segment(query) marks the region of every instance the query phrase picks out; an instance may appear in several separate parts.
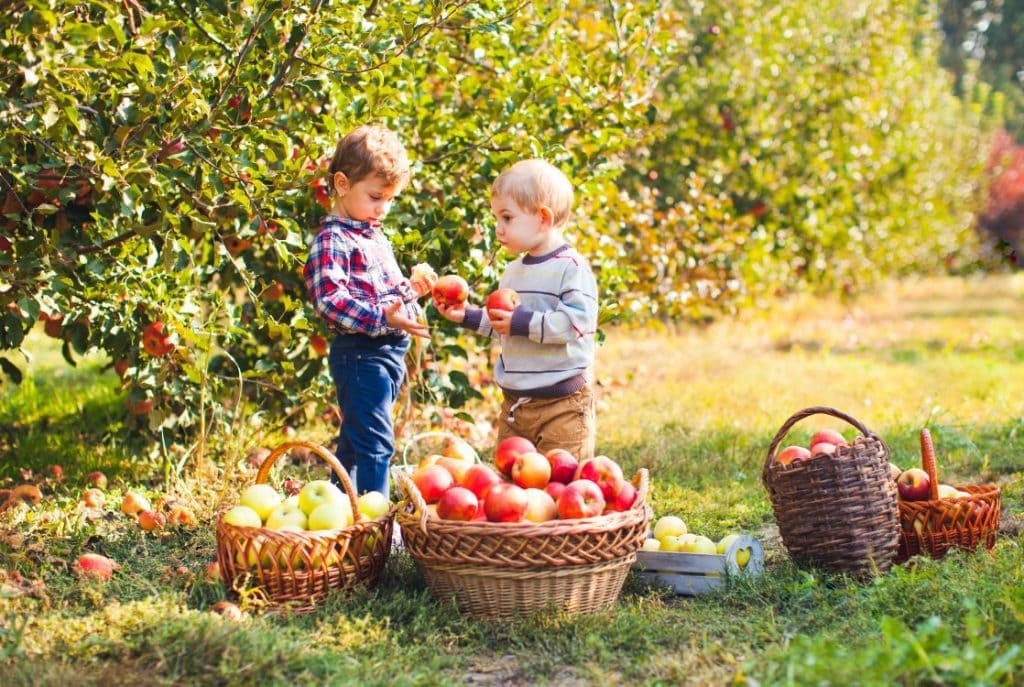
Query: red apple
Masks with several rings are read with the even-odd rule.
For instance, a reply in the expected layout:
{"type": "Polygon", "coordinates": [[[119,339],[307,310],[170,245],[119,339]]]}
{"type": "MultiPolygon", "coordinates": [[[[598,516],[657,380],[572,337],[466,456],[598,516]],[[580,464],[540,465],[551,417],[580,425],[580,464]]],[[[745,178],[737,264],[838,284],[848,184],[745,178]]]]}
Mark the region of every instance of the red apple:
{"type": "Polygon", "coordinates": [[[116,360],[113,367],[118,376],[123,379],[125,375],[131,364],[130,360],[124,358],[116,360]]]}
{"type": "Polygon", "coordinates": [[[497,485],[502,483],[501,477],[493,469],[486,465],[480,464],[475,464],[469,468],[459,486],[465,487],[474,493],[479,500],[485,499],[490,489],[497,485]]]}
{"type": "Polygon", "coordinates": [[[517,292],[509,288],[499,288],[488,296],[484,305],[488,311],[493,310],[514,311],[521,301],[517,292]]]}
{"type": "Polygon", "coordinates": [[[45,321],[44,331],[47,335],[53,338],[61,338],[62,334],[62,328],[63,314],[59,312],[49,316],[45,321]]]}
{"type": "Polygon", "coordinates": [[[637,492],[634,486],[629,481],[623,481],[620,489],[606,504],[605,512],[613,511],[618,512],[628,511],[633,505],[637,496],[637,492]]]}
{"type": "Polygon", "coordinates": [[[148,414],[154,408],[154,399],[150,398],[141,399],[134,401],[129,397],[125,397],[125,404],[128,411],[131,415],[139,416],[148,414]]]}
{"type": "Polygon", "coordinates": [[[463,303],[467,300],[469,293],[469,286],[465,279],[456,275],[446,275],[438,279],[435,283],[432,289],[432,293],[434,300],[441,304],[448,305],[455,305],[463,303]]]}
{"type": "Polygon", "coordinates": [[[824,429],[816,432],[813,436],[809,445],[813,446],[820,443],[825,443],[832,444],[836,446],[842,446],[847,444],[845,437],[839,432],[833,429],[824,429]]]}
{"type": "Polygon", "coordinates": [[[479,501],[473,492],[463,487],[455,486],[445,491],[438,502],[437,512],[440,519],[463,521],[471,521],[475,519],[479,510],[479,501]]]}
{"type": "Polygon", "coordinates": [[[518,522],[523,519],[529,506],[529,499],[525,489],[513,484],[501,483],[495,485],[488,491],[484,501],[484,510],[489,521],[496,522],[518,522]]]}
{"type": "Polygon", "coordinates": [[[545,522],[556,518],[558,514],[555,500],[545,491],[534,488],[529,488],[525,490],[528,498],[528,507],[524,517],[526,520],[537,523],[545,522]]]}
{"type": "Polygon", "coordinates": [[[928,474],[923,469],[917,468],[912,468],[903,472],[897,480],[897,486],[900,498],[905,501],[910,501],[927,500],[930,496],[930,480],[928,474]]]}
{"type": "Polygon", "coordinates": [[[328,347],[326,339],[319,335],[313,333],[310,337],[310,345],[316,355],[321,356],[327,355],[328,347]]]}
{"type": "Polygon", "coordinates": [[[141,528],[146,531],[151,531],[161,529],[166,525],[166,518],[163,513],[151,510],[143,510],[138,513],[138,521],[141,528]]]}
{"type": "Polygon", "coordinates": [[[523,488],[533,488],[542,489],[550,482],[551,467],[544,455],[537,452],[529,452],[518,455],[512,468],[512,479],[519,486],[523,488]]]}
{"type": "Polygon", "coordinates": [[[169,337],[164,332],[164,323],[161,321],[156,321],[147,326],[144,330],[142,336],[143,348],[150,356],[159,357],[169,354],[175,349],[175,345],[171,342],[169,337]]]}
{"type": "Polygon", "coordinates": [[[497,447],[495,453],[495,466],[506,476],[511,477],[513,464],[518,456],[524,453],[533,452],[537,452],[533,443],[522,437],[514,436],[504,439],[497,447]]]}
{"type": "Polygon", "coordinates": [[[786,466],[792,463],[806,460],[811,457],[811,452],[807,449],[800,446],[793,445],[785,448],[776,455],[776,462],[780,465],[786,466]]]}
{"type": "Polygon", "coordinates": [[[577,479],[569,484],[558,501],[558,514],[561,519],[572,519],[592,517],[599,515],[604,511],[605,503],[601,488],[594,482],[588,479],[577,479]]]}
{"type": "Polygon", "coordinates": [[[545,487],[545,491],[557,502],[566,489],[567,484],[552,481],[545,487]]]}
{"type": "Polygon", "coordinates": [[[119,567],[117,563],[108,558],[101,555],[90,553],[82,555],[76,562],[75,567],[75,573],[84,576],[92,577],[105,581],[110,580],[115,569],[119,567]]]}
{"type": "Polygon", "coordinates": [[[274,281],[263,290],[262,297],[263,299],[269,302],[278,302],[285,292],[285,287],[280,281],[274,281]]]}
{"type": "Polygon", "coordinates": [[[189,526],[193,526],[197,524],[197,520],[191,510],[183,506],[176,506],[170,510],[168,517],[168,522],[176,525],[189,526]]]}
{"type": "Polygon", "coordinates": [[[417,488],[427,503],[435,503],[441,498],[442,494],[455,483],[451,475],[446,469],[437,465],[428,465],[415,471],[412,478],[417,488]]]}
{"type": "Polygon", "coordinates": [[[224,237],[223,242],[230,255],[236,257],[248,249],[252,245],[250,240],[233,235],[224,237]]]}
{"type": "Polygon", "coordinates": [[[81,498],[82,503],[89,508],[99,508],[103,506],[105,502],[105,495],[100,489],[94,488],[89,488],[84,491],[81,498]]]}
{"type": "Polygon", "coordinates": [[[811,456],[824,455],[831,455],[835,453],[837,449],[837,445],[825,442],[819,442],[811,446],[810,450],[811,456]]]}
{"type": "Polygon", "coordinates": [[[621,467],[607,456],[596,456],[581,463],[575,475],[575,480],[591,480],[600,487],[605,502],[609,500],[620,490],[624,480],[621,467]]]}
{"type": "Polygon", "coordinates": [[[64,474],[64,470],[62,466],[57,464],[53,464],[48,467],[48,470],[56,481],[62,481],[64,474]]]}
{"type": "Polygon", "coordinates": [[[551,474],[550,481],[567,484],[572,481],[579,466],[577,459],[569,452],[563,449],[556,448],[548,451],[545,455],[551,468],[551,474]]]}
{"type": "Polygon", "coordinates": [[[451,473],[453,479],[456,484],[460,484],[473,463],[467,462],[463,460],[446,456],[442,456],[437,459],[435,464],[442,467],[451,473]]]}

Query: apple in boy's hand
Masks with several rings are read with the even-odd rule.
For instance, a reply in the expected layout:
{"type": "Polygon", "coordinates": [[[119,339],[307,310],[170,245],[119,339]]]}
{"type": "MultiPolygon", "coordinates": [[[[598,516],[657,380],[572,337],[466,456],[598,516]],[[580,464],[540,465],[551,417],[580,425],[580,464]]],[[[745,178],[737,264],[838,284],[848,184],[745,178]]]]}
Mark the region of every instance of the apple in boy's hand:
{"type": "Polygon", "coordinates": [[[488,296],[486,300],[485,306],[488,311],[494,310],[509,311],[514,311],[521,301],[519,295],[515,290],[508,288],[499,288],[488,296]]]}
{"type": "Polygon", "coordinates": [[[432,288],[432,294],[435,301],[441,304],[450,306],[464,303],[467,299],[469,294],[469,286],[465,279],[456,275],[447,275],[436,280],[432,288]]]}

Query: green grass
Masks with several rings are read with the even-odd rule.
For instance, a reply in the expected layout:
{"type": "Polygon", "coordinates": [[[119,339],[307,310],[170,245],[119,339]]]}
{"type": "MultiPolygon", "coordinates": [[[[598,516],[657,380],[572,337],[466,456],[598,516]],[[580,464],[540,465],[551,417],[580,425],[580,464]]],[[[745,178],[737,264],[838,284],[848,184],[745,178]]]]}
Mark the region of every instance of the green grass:
{"type": "MultiPolygon", "coordinates": [[[[694,599],[672,597],[630,579],[615,610],[581,618],[544,613],[512,625],[464,621],[452,607],[433,601],[407,555],[392,556],[382,588],[349,599],[333,598],[316,613],[302,617],[251,614],[241,623],[228,622],[204,610],[226,593],[201,575],[215,548],[209,517],[252,474],[239,467],[235,452],[219,444],[181,480],[164,481],[157,457],[120,439],[123,417],[113,375],[95,358],[70,371],[43,341],[23,386],[0,395],[0,479],[20,481],[19,467],[41,473],[55,461],[68,471],[62,484],[48,482],[44,502],[32,509],[22,505],[0,517],[0,569],[43,583],[28,595],[0,585],[0,662],[5,684],[424,684],[834,684],[1019,684],[1024,670],[1024,569],[1021,529],[1024,428],[1024,279],[906,281],[848,309],[832,301],[800,300],[701,330],[655,331],[612,330],[599,354],[600,449],[630,468],[651,468],[655,514],[679,513],[693,530],[715,537],[738,530],[759,532],[769,547],[769,573],[756,581],[736,581],[719,593],[694,599]],[[796,569],[778,546],[760,473],[768,445],[789,414],[811,405],[831,405],[854,416],[885,439],[902,467],[917,463],[917,430],[928,425],[935,437],[943,480],[955,483],[998,482],[1003,488],[1003,532],[993,554],[953,554],[938,562],[922,560],[867,583],[796,569]],[[124,488],[139,489],[154,497],[169,492],[194,504],[204,522],[162,538],[145,535],[118,514],[87,521],[75,507],[85,473],[98,467],[116,475],[107,497],[115,504],[124,488]],[[84,550],[101,551],[123,565],[108,585],[79,583],[68,574],[68,563],[84,550]]],[[[815,428],[844,424],[819,416],[797,424],[790,439],[803,444],[815,428]]],[[[323,440],[331,430],[313,426],[313,436],[323,440]]],[[[250,437],[232,437],[231,446],[246,446],[250,437]]]]}

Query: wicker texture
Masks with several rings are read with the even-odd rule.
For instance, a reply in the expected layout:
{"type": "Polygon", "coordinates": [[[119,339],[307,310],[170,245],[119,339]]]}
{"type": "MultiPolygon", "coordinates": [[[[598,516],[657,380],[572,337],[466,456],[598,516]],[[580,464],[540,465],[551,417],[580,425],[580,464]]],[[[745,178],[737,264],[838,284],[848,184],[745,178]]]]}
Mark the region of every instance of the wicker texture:
{"type": "Polygon", "coordinates": [[[921,436],[922,465],[930,479],[930,499],[921,501],[899,501],[899,514],[901,533],[897,562],[902,562],[917,554],[925,553],[936,559],[942,558],[951,547],[973,550],[981,543],[989,550],[994,546],[999,524],[1001,504],[1001,491],[997,485],[966,485],[955,488],[970,494],[966,497],[939,499],[938,494],[939,481],[934,447],[929,431],[923,428],[921,436]]]}
{"type": "Polygon", "coordinates": [[[333,589],[349,590],[358,584],[377,585],[390,552],[395,506],[382,518],[370,521],[359,511],[355,490],[348,475],[336,457],[323,447],[309,442],[297,441],[281,444],[268,455],[257,474],[256,483],[265,483],[274,462],[292,448],[305,447],[324,460],[339,477],[352,507],[354,524],[343,529],[294,532],[231,525],[223,521],[223,512],[219,515],[216,527],[217,557],[222,576],[236,589],[246,587],[257,589],[271,608],[286,606],[294,612],[309,612],[333,589]]]}
{"type": "Polygon", "coordinates": [[[814,566],[832,572],[864,576],[886,572],[893,563],[900,539],[897,512],[897,495],[888,464],[890,452],[886,444],[856,419],[833,408],[819,406],[805,409],[789,418],[773,439],[765,460],[762,477],[769,494],[784,545],[796,562],[814,566]],[[830,415],[851,424],[862,434],[850,445],[841,447],[832,455],[819,455],[807,460],[781,465],[774,460],[778,447],[793,426],[802,419],[818,414],[830,415]]]}
{"type": "Polygon", "coordinates": [[[512,618],[550,606],[569,612],[590,612],[613,605],[645,536],[653,514],[647,502],[650,481],[646,469],[641,469],[633,480],[637,487],[637,499],[629,511],[573,520],[553,520],[542,523],[505,523],[448,521],[430,517],[423,499],[410,477],[402,472],[396,476],[407,501],[396,514],[406,548],[417,563],[435,597],[444,600],[454,597],[465,616],[492,619],[512,618]]]}

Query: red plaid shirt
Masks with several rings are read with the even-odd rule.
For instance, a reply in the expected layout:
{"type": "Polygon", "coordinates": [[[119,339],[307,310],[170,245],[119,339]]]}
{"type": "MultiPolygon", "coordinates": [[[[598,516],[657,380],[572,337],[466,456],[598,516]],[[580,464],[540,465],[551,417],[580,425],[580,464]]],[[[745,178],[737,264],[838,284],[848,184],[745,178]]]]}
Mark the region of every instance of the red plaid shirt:
{"type": "Polygon", "coordinates": [[[401,300],[404,304],[404,315],[419,320],[421,311],[410,283],[402,274],[389,242],[380,229],[380,223],[362,222],[328,214],[321,221],[321,228],[312,243],[304,270],[304,279],[315,310],[327,323],[330,329],[341,334],[360,333],[372,336],[399,334],[406,335],[404,331],[386,326],[385,306],[401,300]]]}

